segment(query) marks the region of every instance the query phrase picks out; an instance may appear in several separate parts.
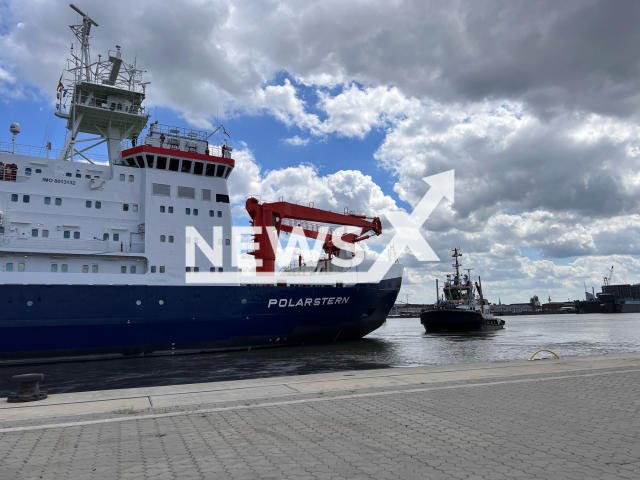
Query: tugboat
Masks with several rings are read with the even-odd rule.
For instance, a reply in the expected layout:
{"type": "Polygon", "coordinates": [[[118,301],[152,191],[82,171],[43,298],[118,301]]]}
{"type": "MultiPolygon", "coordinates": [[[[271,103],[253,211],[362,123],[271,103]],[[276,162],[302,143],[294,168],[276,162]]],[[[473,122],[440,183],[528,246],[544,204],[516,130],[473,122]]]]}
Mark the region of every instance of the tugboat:
{"type": "Polygon", "coordinates": [[[461,265],[458,260],[461,254],[458,248],[454,248],[453,253],[455,273],[447,276],[443,289],[444,295],[440,298],[438,283],[436,278],[436,287],[438,294],[438,299],[433,308],[422,312],[420,318],[422,324],[427,332],[466,332],[499,330],[504,328],[505,321],[497,318],[492,314],[484,311],[484,297],[483,297],[480,276],[475,286],[471,280],[470,273],[471,269],[468,269],[467,274],[461,275],[460,270],[461,265]]]}

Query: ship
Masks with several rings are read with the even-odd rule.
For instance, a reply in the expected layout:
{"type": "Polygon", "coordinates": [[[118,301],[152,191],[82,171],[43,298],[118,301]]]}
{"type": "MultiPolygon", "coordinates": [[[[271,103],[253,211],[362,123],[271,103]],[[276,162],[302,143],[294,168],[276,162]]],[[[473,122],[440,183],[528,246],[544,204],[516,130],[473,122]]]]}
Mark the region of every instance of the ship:
{"type": "Polygon", "coordinates": [[[436,281],[437,300],[433,307],[423,311],[420,316],[421,323],[427,332],[466,332],[499,330],[504,328],[505,321],[496,317],[492,314],[485,311],[485,301],[482,291],[481,280],[478,276],[478,282],[474,284],[471,279],[471,269],[467,269],[467,274],[460,274],[460,265],[458,258],[462,255],[459,248],[454,248],[452,257],[454,258],[454,273],[448,275],[444,283],[442,297],[439,290],[438,279],[436,281]]]}
{"type": "Polygon", "coordinates": [[[576,309],[577,313],[625,313],[640,312],[640,284],[612,284],[613,279],[614,267],[612,266],[607,276],[604,277],[601,292],[597,293],[585,291],[585,301],[576,301],[576,309]]]}
{"type": "Polygon", "coordinates": [[[170,355],[342,341],[362,338],[382,325],[395,302],[402,282],[403,265],[393,260],[375,282],[363,274],[370,259],[356,265],[353,245],[381,232],[380,220],[351,212],[336,213],[283,201],[264,202],[254,196],[245,200],[254,233],[249,253],[255,257],[256,274],[245,277],[237,259],[228,181],[236,165],[229,134],[222,125],[211,132],[150,122],[150,113],[143,103],[150,82],[144,82],[136,62],[125,62],[121,45],[92,61],[89,40],[98,23],[74,5],[70,6],[80,16],[71,29],[77,40],[56,89],[55,115],[66,124],[66,138],[60,151],[15,143],[22,127],[11,123],[12,142],[0,143],[0,364],[170,355]],[[320,258],[277,270],[275,243],[281,234],[297,232],[315,239],[332,232],[335,225],[356,227],[356,232],[337,238],[349,248],[339,249],[332,237],[324,241],[320,258]],[[226,139],[217,145],[208,143],[214,132],[226,139]]]}

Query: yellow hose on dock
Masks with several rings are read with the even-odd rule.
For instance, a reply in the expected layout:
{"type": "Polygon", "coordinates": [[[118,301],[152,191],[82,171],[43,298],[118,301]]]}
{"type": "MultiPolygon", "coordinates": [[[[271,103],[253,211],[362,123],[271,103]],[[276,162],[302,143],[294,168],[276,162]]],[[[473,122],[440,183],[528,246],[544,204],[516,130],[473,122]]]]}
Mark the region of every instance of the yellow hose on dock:
{"type": "Polygon", "coordinates": [[[552,354],[557,358],[555,359],[562,359],[556,353],[548,349],[540,349],[533,354],[529,360],[530,361],[534,360],[534,358],[538,353],[543,352],[548,352],[552,354]]]}

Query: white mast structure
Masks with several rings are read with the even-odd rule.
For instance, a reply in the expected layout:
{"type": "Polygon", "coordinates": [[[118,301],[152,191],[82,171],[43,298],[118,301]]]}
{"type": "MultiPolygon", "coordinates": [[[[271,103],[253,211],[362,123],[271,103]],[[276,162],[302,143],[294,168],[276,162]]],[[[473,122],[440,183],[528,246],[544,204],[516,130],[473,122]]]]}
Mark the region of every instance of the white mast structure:
{"type": "Polygon", "coordinates": [[[116,44],[116,51],[109,51],[107,61],[102,61],[100,54],[97,62],[91,63],[89,39],[91,27],[99,25],[85,13],[72,4],[69,6],[82,17],[82,23],[69,26],[79,42],[80,55],[75,55],[72,44],[65,72],[67,75],[57,93],[56,116],[67,120],[67,136],[63,147],[60,152],[59,159],[73,161],[75,155],[79,155],[89,162],[94,163],[83,152],[103,143],[107,142],[109,164],[113,165],[120,158],[123,140],[139,135],[145,127],[150,115],[142,104],[145,97],[145,86],[151,82],[141,83],[142,71],[137,69],[135,64],[128,64],[121,59],[121,46],[116,44]],[[81,142],[95,142],[84,148],[79,149],[76,145],[81,142]],[[78,133],[88,133],[94,137],[77,139],[78,133]],[[65,101],[66,96],[70,96],[70,104],[67,110],[65,101]]]}

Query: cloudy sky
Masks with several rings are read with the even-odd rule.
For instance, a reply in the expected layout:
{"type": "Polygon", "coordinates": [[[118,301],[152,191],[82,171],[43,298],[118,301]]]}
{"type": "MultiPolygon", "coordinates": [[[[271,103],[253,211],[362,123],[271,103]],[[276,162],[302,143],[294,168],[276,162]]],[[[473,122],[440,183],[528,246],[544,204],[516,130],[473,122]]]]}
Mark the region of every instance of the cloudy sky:
{"type": "MultiPolygon", "coordinates": [[[[481,275],[490,301],[523,302],[533,295],[560,300],[583,298],[583,282],[599,291],[603,275],[615,264],[616,281],[640,283],[640,146],[638,122],[640,108],[640,3],[633,1],[400,1],[206,1],[76,1],[101,25],[93,30],[92,49],[94,57],[120,43],[126,59],[136,56],[149,84],[147,103],[158,122],[210,129],[221,121],[232,136],[237,166],[229,181],[237,224],[247,225],[242,206],[245,195],[256,194],[267,200],[284,196],[287,201],[314,202],[317,207],[382,216],[387,233],[370,244],[374,254],[394,236],[384,212],[412,209],[429,188],[420,178],[455,169],[455,203],[443,200],[421,231],[442,261],[421,263],[408,251],[400,255],[407,268],[402,292],[413,301],[433,301],[435,279],[450,271],[449,248],[462,247],[464,266],[481,275]]],[[[65,128],[51,118],[52,102],[72,36],[68,26],[77,15],[62,2],[0,0],[0,114],[7,126],[0,140],[9,141],[8,124],[13,121],[22,123],[21,143],[39,145],[51,139],[59,148],[65,128]]]]}

